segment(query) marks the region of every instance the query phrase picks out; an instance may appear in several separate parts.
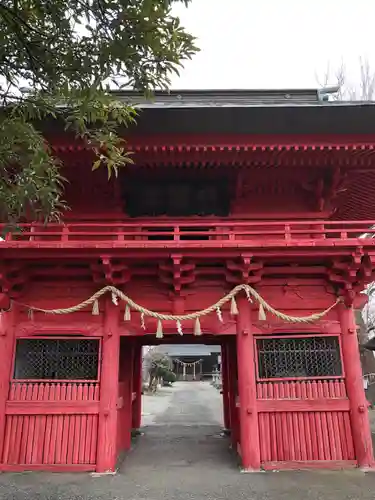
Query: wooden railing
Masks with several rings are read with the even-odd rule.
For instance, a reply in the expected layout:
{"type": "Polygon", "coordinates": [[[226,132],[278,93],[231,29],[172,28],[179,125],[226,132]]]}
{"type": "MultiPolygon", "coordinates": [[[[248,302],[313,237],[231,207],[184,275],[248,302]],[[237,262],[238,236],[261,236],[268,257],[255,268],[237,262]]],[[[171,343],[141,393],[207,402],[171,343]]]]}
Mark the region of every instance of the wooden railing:
{"type": "Polygon", "coordinates": [[[261,400],[281,399],[290,400],[309,400],[329,398],[347,398],[344,380],[338,377],[330,379],[329,378],[323,379],[285,380],[265,381],[258,381],[257,386],[257,398],[261,400]]]}
{"type": "Polygon", "coordinates": [[[35,381],[11,381],[8,401],[25,401],[36,402],[34,401],[63,402],[92,401],[99,401],[99,382],[85,381],[35,381]]]}
{"type": "Polygon", "coordinates": [[[98,244],[115,246],[144,247],[177,246],[194,246],[199,242],[209,246],[231,247],[256,244],[260,246],[281,245],[292,245],[297,242],[308,242],[328,245],[343,242],[359,240],[366,244],[375,245],[375,221],[248,221],[229,220],[225,221],[200,220],[177,222],[146,221],[96,223],[80,222],[61,224],[22,224],[12,231],[6,231],[1,246],[36,246],[51,247],[63,244],[67,246],[98,244]]]}
{"type": "Polygon", "coordinates": [[[78,471],[90,471],[95,470],[99,413],[99,381],[12,380],[10,384],[9,394],[5,409],[6,419],[3,452],[0,458],[2,470],[28,469],[33,470],[54,469],[63,467],[67,470],[78,471]]]}

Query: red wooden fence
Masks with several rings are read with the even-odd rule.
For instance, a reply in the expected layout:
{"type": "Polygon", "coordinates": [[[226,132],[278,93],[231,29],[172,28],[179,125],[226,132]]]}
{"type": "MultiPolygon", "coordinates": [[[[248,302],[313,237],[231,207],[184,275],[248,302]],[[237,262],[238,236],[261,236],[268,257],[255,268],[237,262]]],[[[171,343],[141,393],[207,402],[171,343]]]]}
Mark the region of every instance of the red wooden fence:
{"type": "Polygon", "coordinates": [[[99,383],[90,381],[18,381],[11,381],[8,401],[6,408],[6,427],[2,463],[9,466],[14,470],[17,465],[22,469],[29,467],[35,469],[42,469],[65,466],[72,470],[94,470],[96,461],[96,447],[99,407],[99,383]]]}
{"type": "Polygon", "coordinates": [[[315,380],[259,383],[257,388],[260,434],[261,460],[265,468],[276,468],[289,463],[331,461],[335,462],[354,461],[355,457],[349,415],[349,402],[346,396],[344,380],[315,380]]]}
{"type": "Polygon", "coordinates": [[[258,377],[257,384],[257,408],[259,424],[261,463],[264,469],[299,468],[301,464],[316,467],[321,466],[322,462],[330,462],[330,467],[352,464],[356,465],[350,419],[350,411],[345,384],[345,376],[331,377],[314,377],[262,379],[258,377]]]}
{"type": "Polygon", "coordinates": [[[92,242],[97,242],[122,245],[126,242],[129,246],[143,246],[146,241],[148,247],[157,246],[166,241],[178,245],[183,242],[184,246],[193,245],[200,241],[209,246],[238,246],[239,242],[260,241],[262,246],[269,244],[289,244],[309,240],[325,241],[326,245],[349,239],[365,239],[367,244],[375,244],[373,237],[375,233],[375,221],[252,221],[224,220],[214,221],[205,219],[198,221],[173,221],[167,222],[142,220],[134,222],[105,222],[99,223],[81,222],[61,224],[20,224],[18,230],[7,233],[2,245],[33,247],[33,241],[36,246],[54,246],[63,242],[70,244],[78,243],[88,245],[92,242]]]}

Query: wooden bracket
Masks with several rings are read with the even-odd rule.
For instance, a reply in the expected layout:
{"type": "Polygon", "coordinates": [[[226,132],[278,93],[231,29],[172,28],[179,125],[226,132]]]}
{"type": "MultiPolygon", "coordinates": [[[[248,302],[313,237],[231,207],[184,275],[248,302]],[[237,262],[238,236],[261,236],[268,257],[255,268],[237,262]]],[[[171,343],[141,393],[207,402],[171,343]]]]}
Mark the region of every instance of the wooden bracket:
{"type": "Polygon", "coordinates": [[[181,254],[172,254],[169,260],[159,264],[159,278],[161,282],[167,285],[173,292],[177,296],[183,295],[183,291],[194,283],[196,279],[195,264],[190,262],[184,262],[181,254]]]}
{"type": "Polygon", "coordinates": [[[28,281],[27,269],[19,263],[15,262],[3,262],[0,266],[0,310],[10,310],[10,299],[16,299],[21,296],[28,281]]]}
{"type": "Polygon", "coordinates": [[[131,280],[131,276],[130,269],[124,260],[119,259],[115,259],[109,256],[101,256],[99,260],[95,263],[91,263],[91,270],[94,282],[107,285],[109,284],[114,286],[123,285],[131,280]]]}
{"type": "Polygon", "coordinates": [[[349,258],[334,259],[331,266],[327,271],[327,277],[336,290],[336,293],[343,298],[344,304],[348,307],[352,307],[359,294],[364,288],[366,284],[375,278],[375,260],[373,256],[364,252],[363,247],[358,247],[349,258]]]}
{"type": "Polygon", "coordinates": [[[225,275],[227,283],[240,284],[253,284],[258,283],[262,280],[263,266],[263,261],[253,261],[253,256],[250,254],[242,254],[239,260],[228,260],[226,263],[226,268],[225,275]]]}

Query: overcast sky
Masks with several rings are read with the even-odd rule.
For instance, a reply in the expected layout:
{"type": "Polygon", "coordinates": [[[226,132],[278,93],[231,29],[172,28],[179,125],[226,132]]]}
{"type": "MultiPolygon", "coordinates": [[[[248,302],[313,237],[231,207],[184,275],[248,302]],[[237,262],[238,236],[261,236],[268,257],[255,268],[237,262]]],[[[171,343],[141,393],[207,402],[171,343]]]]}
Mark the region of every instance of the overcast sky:
{"type": "Polygon", "coordinates": [[[316,74],[323,80],[329,62],[333,70],[344,60],[352,81],[358,77],[359,57],[368,58],[375,71],[375,0],[193,0],[189,9],[177,4],[173,11],[180,17],[183,26],[196,36],[201,52],[185,65],[179,78],[173,78],[173,88],[283,88],[318,87],[316,74]]]}

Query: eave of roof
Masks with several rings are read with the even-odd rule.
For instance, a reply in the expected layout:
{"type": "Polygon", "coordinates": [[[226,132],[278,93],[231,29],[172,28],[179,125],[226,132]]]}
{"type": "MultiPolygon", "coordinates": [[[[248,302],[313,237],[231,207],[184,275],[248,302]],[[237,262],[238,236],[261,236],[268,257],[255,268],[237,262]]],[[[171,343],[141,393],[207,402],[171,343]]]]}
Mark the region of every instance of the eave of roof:
{"type": "Polygon", "coordinates": [[[158,91],[154,93],[152,97],[147,98],[139,92],[128,90],[111,92],[113,96],[134,106],[141,109],[176,108],[213,108],[238,107],[242,108],[257,107],[322,107],[333,106],[338,107],[375,106],[373,101],[343,101],[327,100],[336,89],[285,89],[265,90],[257,89],[251,90],[239,89],[217,90],[208,89],[206,90],[184,90],[158,91]]]}
{"type": "MultiPolygon", "coordinates": [[[[144,153],[149,154],[158,153],[162,155],[192,153],[219,153],[223,154],[232,153],[293,153],[346,152],[352,154],[346,158],[349,163],[355,159],[356,155],[360,155],[362,159],[375,153],[375,136],[373,142],[362,142],[338,143],[334,141],[326,143],[316,141],[312,142],[304,142],[303,140],[299,143],[285,142],[281,142],[277,144],[269,144],[250,140],[246,142],[234,141],[234,143],[215,141],[209,143],[183,142],[173,142],[172,140],[161,143],[154,143],[151,137],[147,143],[140,143],[129,141],[127,145],[127,149],[135,153],[144,153]]],[[[72,143],[68,141],[64,143],[61,142],[52,146],[56,152],[74,152],[78,151],[91,150],[89,146],[81,142],[72,143]]],[[[272,157],[267,155],[264,159],[269,161],[272,157]]],[[[161,157],[154,157],[156,164],[161,157]]],[[[250,165],[252,162],[252,157],[247,158],[250,165]]],[[[185,162],[189,159],[181,158],[181,161],[185,162]]],[[[311,158],[309,155],[308,159],[310,162],[311,158]]],[[[223,157],[224,162],[226,157],[223,157]]]]}
{"type": "MultiPolygon", "coordinates": [[[[329,96],[331,90],[301,89],[287,90],[175,90],[168,92],[156,92],[152,99],[146,99],[142,94],[131,91],[112,92],[113,96],[140,109],[137,123],[128,129],[124,128],[123,133],[130,139],[131,135],[143,136],[158,135],[201,135],[208,134],[285,136],[298,135],[322,136],[343,135],[375,135],[375,102],[344,102],[323,100],[329,96]]],[[[62,130],[64,124],[47,120],[38,124],[42,132],[48,134],[62,130]]],[[[367,142],[363,137],[359,142],[367,142]]]]}

